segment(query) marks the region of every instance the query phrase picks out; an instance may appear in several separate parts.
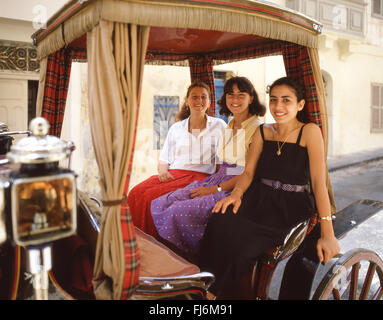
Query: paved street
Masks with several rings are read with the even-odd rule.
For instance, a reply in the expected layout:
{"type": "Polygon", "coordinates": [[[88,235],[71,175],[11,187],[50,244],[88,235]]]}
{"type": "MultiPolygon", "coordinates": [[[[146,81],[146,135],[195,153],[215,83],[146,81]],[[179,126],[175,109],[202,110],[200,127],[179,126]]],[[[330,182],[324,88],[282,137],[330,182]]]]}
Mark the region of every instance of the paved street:
{"type": "MultiPolygon", "coordinates": [[[[367,199],[383,201],[383,160],[379,160],[355,167],[351,167],[347,169],[336,171],[330,174],[332,180],[337,208],[339,210],[356,200],[361,199],[367,199]]],[[[345,253],[349,250],[356,248],[362,248],[371,250],[378,254],[383,260],[383,208],[378,213],[361,224],[356,228],[347,234],[346,237],[340,240],[341,252],[345,253]]],[[[361,273],[364,275],[368,266],[367,263],[362,263],[361,273]]],[[[372,287],[377,288],[379,279],[375,276],[372,287]]]]}
{"type": "MultiPolygon", "coordinates": [[[[362,165],[332,172],[330,175],[333,186],[336,205],[338,210],[340,210],[357,200],[362,199],[367,199],[383,201],[383,160],[379,160],[362,165]]],[[[382,210],[350,232],[345,238],[341,240],[341,248],[343,253],[352,248],[364,248],[372,250],[376,252],[383,258],[383,210],[382,210]]]]}
{"type": "Polygon", "coordinates": [[[383,160],[377,160],[379,161],[374,161],[364,164],[330,172],[330,176],[333,187],[337,211],[342,209],[353,202],[360,199],[367,199],[383,201],[383,160]]]}

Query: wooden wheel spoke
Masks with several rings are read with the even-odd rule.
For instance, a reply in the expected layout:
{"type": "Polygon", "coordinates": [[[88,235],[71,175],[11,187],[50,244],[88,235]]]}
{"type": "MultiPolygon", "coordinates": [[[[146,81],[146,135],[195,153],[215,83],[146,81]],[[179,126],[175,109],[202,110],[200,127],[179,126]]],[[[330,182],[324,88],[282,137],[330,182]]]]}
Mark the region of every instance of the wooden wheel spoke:
{"type": "Polygon", "coordinates": [[[349,299],[351,300],[355,300],[358,286],[358,282],[360,266],[360,263],[358,262],[352,266],[351,275],[350,291],[349,295],[349,299]]]}
{"type": "Polygon", "coordinates": [[[356,300],[357,296],[361,300],[371,299],[372,300],[381,300],[383,297],[383,260],[375,253],[370,250],[357,248],[349,251],[345,254],[341,255],[337,261],[331,265],[326,274],[318,286],[313,296],[314,300],[318,299],[322,300],[327,299],[341,300],[345,299],[352,300],[356,300]]]}
{"type": "Polygon", "coordinates": [[[377,267],[376,263],[371,262],[368,269],[365,280],[363,284],[363,285],[359,299],[361,300],[365,300],[367,298],[371,285],[374,274],[377,267]]]}
{"type": "Polygon", "coordinates": [[[343,296],[347,290],[350,286],[350,284],[352,276],[352,271],[350,271],[347,275],[345,280],[342,284],[339,290],[338,290],[340,297],[341,300],[343,296]]]}
{"type": "Polygon", "coordinates": [[[383,290],[382,286],[380,286],[372,297],[371,300],[379,300],[381,299],[383,294],[383,290]]]}
{"type": "Polygon", "coordinates": [[[341,295],[339,291],[339,290],[334,288],[332,291],[333,296],[335,300],[341,300],[341,295]]]}

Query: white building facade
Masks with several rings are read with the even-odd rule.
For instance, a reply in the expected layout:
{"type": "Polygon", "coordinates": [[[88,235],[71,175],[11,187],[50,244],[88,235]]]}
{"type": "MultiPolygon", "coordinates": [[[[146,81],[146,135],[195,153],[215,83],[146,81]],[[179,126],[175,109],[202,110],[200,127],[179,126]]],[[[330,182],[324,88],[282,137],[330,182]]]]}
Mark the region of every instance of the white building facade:
{"type": "Polygon", "coordinates": [[[2,0],[0,3],[0,122],[5,122],[8,126],[9,130],[23,130],[27,129],[29,120],[35,116],[35,105],[39,75],[39,63],[35,49],[32,43],[31,35],[39,28],[43,26],[43,22],[66,2],[66,0],[2,0]]]}
{"type": "Polygon", "coordinates": [[[326,86],[329,124],[329,156],[337,156],[377,148],[383,148],[383,0],[306,0],[286,0],[284,5],[301,12],[322,22],[324,26],[319,45],[319,54],[323,78],[326,86]]]}

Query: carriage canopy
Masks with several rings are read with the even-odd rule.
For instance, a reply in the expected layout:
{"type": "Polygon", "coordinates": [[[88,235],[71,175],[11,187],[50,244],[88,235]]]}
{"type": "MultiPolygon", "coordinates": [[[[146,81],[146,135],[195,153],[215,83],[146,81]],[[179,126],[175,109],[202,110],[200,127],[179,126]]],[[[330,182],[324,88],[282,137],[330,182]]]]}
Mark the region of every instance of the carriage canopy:
{"type": "MultiPolygon", "coordinates": [[[[327,113],[323,82],[321,77],[317,47],[319,35],[323,27],[320,23],[297,12],[261,1],[241,0],[107,0],[72,0],[60,9],[47,23],[47,28],[37,31],[33,36],[40,60],[40,80],[37,106],[38,114],[48,119],[52,135],[60,136],[72,61],[88,61],[89,114],[93,145],[100,174],[100,183],[103,200],[103,218],[98,239],[94,272],[94,286],[96,297],[100,299],[124,299],[129,297],[137,284],[140,270],[139,253],[136,245],[134,228],[129,213],[120,212],[125,180],[130,170],[133,154],[143,70],[144,64],[189,65],[191,80],[202,80],[210,85],[212,94],[211,101],[215,102],[214,91],[213,65],[265,56],[282,54],[287,75],[300,80],[306,89],[309,120],[321,126],[327,150],[327,113]]],[[[331,202],[335,213],[334,200],[330,181],[327,176],[331,202]]]]}

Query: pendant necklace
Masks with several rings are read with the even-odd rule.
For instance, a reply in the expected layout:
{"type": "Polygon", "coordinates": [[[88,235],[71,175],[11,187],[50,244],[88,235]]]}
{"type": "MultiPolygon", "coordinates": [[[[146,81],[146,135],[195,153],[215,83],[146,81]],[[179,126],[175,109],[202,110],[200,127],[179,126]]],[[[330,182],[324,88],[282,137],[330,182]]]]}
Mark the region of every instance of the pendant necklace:
{"type": "Polygon", "coordinates": [[[282,144],[280,146],[280,142],[278,140],[277,143],[277,150],[276,154],[279,156],[281,155],[282,151],[282,149],[288,138],[291,134],[292,132],[296,130],[299,126],[295,128],[291,131],[290,132],[286,137],[282,144]]]}

